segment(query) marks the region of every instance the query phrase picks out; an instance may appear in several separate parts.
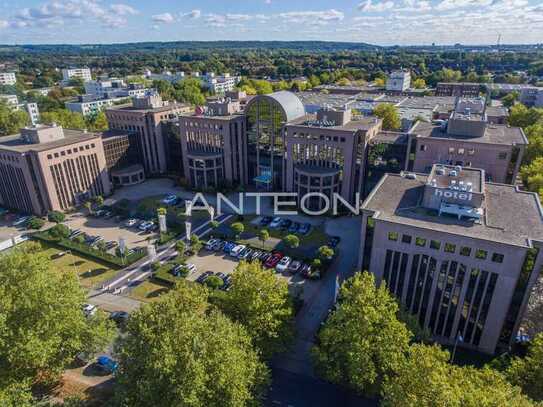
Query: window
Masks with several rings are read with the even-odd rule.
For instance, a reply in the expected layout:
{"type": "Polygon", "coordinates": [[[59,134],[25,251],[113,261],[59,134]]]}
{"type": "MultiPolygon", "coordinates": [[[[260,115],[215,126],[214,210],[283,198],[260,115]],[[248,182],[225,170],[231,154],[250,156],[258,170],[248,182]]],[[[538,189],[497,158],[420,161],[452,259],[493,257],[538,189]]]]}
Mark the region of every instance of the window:
{"type": "Polygon", "coordinates": [[[427,146],[425,145],[420,145],[420,151],[427,151],[427,146]]]}
{"type": "Polygon", "coordinates": [[[437,250],[439,250],[441,246],[441,242],[433,240],[431,240],[430,243],[430,248],[437,250]]]}
{"type": "Polygon", "coordinates": [[[456,249],[456,245],[450,243],[446,243],[444,249],[445,252],[450,253],[455,253],[456,249]]]}
{"type": "Polygon", "coordinates": [[[475,149],[469,149],[468,151],[468,155],[474,155],[475,153],[475,149]]]}
{"type": "Polygon", "coordinates": [[[51,154],[48,154],[47,156],[47,160],[48,158],[49,160],[53,158],[51,154]]]}
{"type": "Polygon", "coordinates": [[[415,241],[416,245],[418,246],[425,247],[426,245],[426,239],[418,237],[417,237],[415,241]]]}
{"type": "Polygon", "coordinates": [[[507,158],[507,153],[505,152],[500,152],[498,155],[498,159],[503,160],[507,158]]]}
{"type": "Polygon", "coordinates": [[[453,147],[449,147],[448,151],[450,155],[451,154],[454,154],[455,152],[455,148],[453,147]]]}
{"type": "Polygon", "coordinates": [[[392,241],[397,241],[398,239],[398,233],[396,232],[389,232],[388,235],[388,239],[392,241]]]}
{"type": "Polygon", "coordinates": [[[481,249],[477,249],[476,252],[475,257],[482,260],[486,259],[488,254],[487,251],[481,249]]]}
{"type": "Polygon", "coordinates": [[[464,148],[460,148],[459,147],[458,152],[459,155],[463,155],[465,153],[465,149],[464,148]]]}
{"type": "Polygon", "coordinates": [[[492,261],[498,263],[503,263],[504,257],[504,255],[499,253],[493,253],[492,257],[492,261]]]}
{"type": "Polygon", "coordinates": [[[402,235],[402,243],[411,244],[412,238],[410,235],[404,235],[406,234],[402,235]]]}
{"type": "Polygon", "coordinates": [[[469,257],[471,254],[471,248],[469,247],[461,247],[460,251],[460,255],[469,257]]]}

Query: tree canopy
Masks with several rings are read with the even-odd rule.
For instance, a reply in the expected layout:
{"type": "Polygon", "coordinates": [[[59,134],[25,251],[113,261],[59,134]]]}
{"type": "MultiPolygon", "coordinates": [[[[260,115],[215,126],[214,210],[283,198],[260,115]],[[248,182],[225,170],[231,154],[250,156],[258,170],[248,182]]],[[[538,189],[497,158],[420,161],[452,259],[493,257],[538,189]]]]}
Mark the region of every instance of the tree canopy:
{"type": "Polygon", "coordinates": [[[529,346],[527,355],[522,358],[518,357],[513,359],[509,367],[505,373],[510,382],[521,387],[524,393],[536,401],[543,401],[543,334],[539,333],[532,341],[529,346]]]}
{"type": "Polygon", "coordinates": [[[373,114],[383,120],[383,130],[397,130],[401,127],[401,123],[400,116],[398,110],[394,105],[387,103],[382,103],[375,107],[373,114]]]}
{"type": "Polygon", "coordinates": [[[0,136],[10,135],[18,133],[21,128],[23,128],[30,122],[28,114],[22,110],[16,110],[7,104],[4,100],[0,100],[0,136]]]}

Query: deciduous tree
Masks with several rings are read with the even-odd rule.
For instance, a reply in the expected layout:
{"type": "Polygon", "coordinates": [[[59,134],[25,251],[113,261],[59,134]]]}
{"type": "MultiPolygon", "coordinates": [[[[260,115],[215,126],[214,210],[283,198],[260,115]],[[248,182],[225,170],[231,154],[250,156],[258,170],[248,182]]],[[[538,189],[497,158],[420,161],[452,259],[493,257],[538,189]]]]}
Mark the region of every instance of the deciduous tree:
{"type": "Polygon", "coordinates": [[[510,382],[521,387],[524,393],[533,399],[539,401],[543,401],[543,334],[536,335],[529,347],[526,357],[518,357],[513,359],[510,366],[506,371],[506,375],[510,382]]]}
{"type": "Polygon", "coordinates": [[[383,120],[383,129],[388,130],[396,130],[401,127],[401,123],[400,116],[398,110],[394,105],[387,103],[380,104],[374,109],[373,114],[383,120]]]}

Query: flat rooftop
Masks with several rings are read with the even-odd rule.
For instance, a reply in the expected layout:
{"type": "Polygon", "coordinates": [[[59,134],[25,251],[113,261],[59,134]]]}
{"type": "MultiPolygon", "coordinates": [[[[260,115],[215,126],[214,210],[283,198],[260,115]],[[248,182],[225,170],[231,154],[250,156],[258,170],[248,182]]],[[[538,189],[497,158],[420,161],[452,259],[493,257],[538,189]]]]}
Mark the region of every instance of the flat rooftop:
{"type": "Polygon", "coordinates": [[[153,108],[139,108],[135,107],[130,103],[126,104],[123,104],[106,108],[106,110],[121,111],[139,112],[144,113],[150,112],[155,113],[166,112],[178,108],[183,108],[190,107],[190,105],[182,103],[170,103],[164,106],[153,108]]]}
{"type": "Polygon", "coordinates": [[[500,144],[511,145],[518,144],[522,145],[529,144],[524,134],[520,128],[510,127],[506,125],[490,124],[487,127],[483,135],[478,137],[471,137],[448,134],[440,125],[418,121],[410,131],[410,132],[424,138],[450,139],[470,141],[479,143],[500,144]]]}
{"type": "Polygon", "coordinates": [[[70,145],[76,143],[83,142],[89,140],[89,141],[100,137],[100,134],[96,133],[86,132],[79,130],[67,129],[63,129],[64,134],[64,138],[49,142],[32,144],[24,141],[20,134],[13,135],[0,138],[0,150],[5,150],[22,153],[33,151],[39,152],[70,145]]]}
{"type": "Polygon", "coordinates": [[[338,94],[333,94],[322,92],[297,92],[296,94],[300,99],[304,105],[314,105],[323,107],[325,105],[329,105],[335,107],[343,107],[344,105],[352,103],[354,99],[354,95],[338,94]]]}
{"type": "Polygon", "coordinates": [[[186,113],[182,113],[178,116],[181,118],[185,118],[200,119],[204,120],[208,119],[215,120],[221,120],[226,121],[243,116],[243,112],[241,111],[236,113],[225,115],[213,115],[197,114],[194,112],[186,113]]]}
{"type": "Polygon", "coordinates": [[[440,106],[447,107],[451,110],[453,110],[456,102],[456,97],[442,96],[423,96],[421,97],[411,97],[407,98],[401,102],[398,106],[399,108],[422,109],[434,110],[440,106]]]}
{"type": "Polygon", "coordinates": [[[318,128],[338,130],[351,131],[368,130],[372,128],[377,124],[379,119],[375,117],[361,116],[353,116],[353,120],[349,121],[344,125],[334,125],[330,126],[318,125],[317,121],[317,115],[309,114],[298,118],[287,123],[286,126],[292,126],[312,128],[318,128]]]}
{"type": "Polygon", "coordinates": [[[473,192],[481,193],[484,182],[484,171],[480,169],[457,166],[459,167],[440,165],[434,165],[428,177],[428,180],[435,180],[435,186],[442,188],[449,188],[453,180],[457,185],[461,182],[464,184],[470,183],[473,192]]]}
{"type": "Polygon", "coordinates": [[[519,190],[511,185],[485,183],[485,212],[481,223],[477,223],[446,216],[438,216],[436,211],[429,210],[420,206],[427,181],[429,176],[425,174],[416,174],[416,179],[408,179],[399,174],[386,174],[368,197],[363,204],[363,208],[375,212],[374,218],[379,220],[456,235],[527,247],[528,239],[543,240],[543,214],[539,200],[536,194],[519,190]]]}

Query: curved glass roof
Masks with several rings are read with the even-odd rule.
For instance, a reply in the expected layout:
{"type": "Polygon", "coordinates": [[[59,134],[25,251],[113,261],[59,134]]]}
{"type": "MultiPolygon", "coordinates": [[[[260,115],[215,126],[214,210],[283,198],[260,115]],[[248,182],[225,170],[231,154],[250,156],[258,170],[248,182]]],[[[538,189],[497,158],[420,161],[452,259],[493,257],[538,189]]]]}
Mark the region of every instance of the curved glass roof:
{"type": "Polygon", "coordinates": [[[266,99],[270,98],[281,106],[285,114],[287,122],[295,119],[305,115],[305,109],[303,104],[299,98],[293,93],[288,91],[280,91],[265,95],[260,95],[256,96],[249,101],[246,110],[255,102],[261,99],[266,99]]]}

